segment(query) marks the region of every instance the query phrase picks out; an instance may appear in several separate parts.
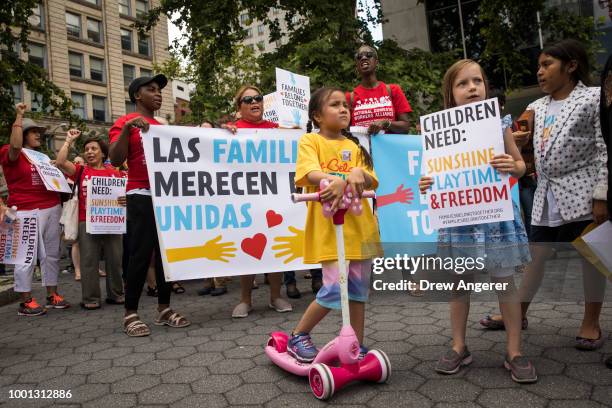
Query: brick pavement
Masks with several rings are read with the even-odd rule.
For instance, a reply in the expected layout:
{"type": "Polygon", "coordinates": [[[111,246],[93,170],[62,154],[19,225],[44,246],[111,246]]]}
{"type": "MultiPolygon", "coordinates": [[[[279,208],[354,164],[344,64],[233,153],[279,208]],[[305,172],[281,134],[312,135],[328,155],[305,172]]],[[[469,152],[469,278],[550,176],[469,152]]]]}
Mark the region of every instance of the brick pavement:
{"type": "MultiPolygon", "coordinates": [[[[271,407],[313,407],[326,405],[310,395],[307,379],[288,374],[270,363],[262,350],[270,331],[291,330],[312,298],[308,290],[309,281],[300,278],[297,283],[307,295],[294,303],[294,313],[280,314],[267,309],[267,287],[263,284],[255,293],[255,310],[247,319],[231,320],[230,313],[238,298],[237,278],[230,286],[230,294],[216,298],[195,296],[196,283],[186,283],[187,293],[172,297],[175,308],[189,317],[194,324],[183,330],[151,325],[151,337],[134,339],[125,337],[120,327],[122,307],[105,305],[100,311],[84,311],[74,307],[66,311],[52,310],[45,317],[25,318],[16,316],[16,303],[0,308],[0,405],[7,407],[53,406],[58,407],[215,407],[251,405],[271,407]],[[73,391],[70,400],[8,400],[10,389],[60,389],[73,391]]],[[[391,359],[393,371],[389,384],[356,384],[338,392],[329,405],[347,407],[552,407],[595,407],[612,406],[612,372],[602,364],[603,355],[612,353],[612,338],[600,352],[579,352],[573,348],[573,338],[582,316],[582,306],[575,303],[538,303],[533,305],[523,351],[534,360],[540,375],[538,384],[518,386],[501,366],[504,352],[504,332],[488,332],[480,329],[477,321],[482,315],[496,311],[495,302],[472,303],[467,342],[474,356],[473,365],[456,376],[440,376],[433,371],[434,362],[450,343],[448,304],[412,300],[404,295],[373,294],[368,308],[366,326],[366,345],[384,350],[391,359]]],[[[340,324],[340,314],[330,314],[313,333],[316,342],[321,345],[335,336],[340,324]]],[[[64,292],[70,301],[78,306],[80,289],[70,276],[62,275],[64,292]]],[[[143,296],[141,316],[146,323],[154,321],[154,299],[143,296]]],[[[602,312],[602,326],[612,331],[612,304],[602,312]]]]}

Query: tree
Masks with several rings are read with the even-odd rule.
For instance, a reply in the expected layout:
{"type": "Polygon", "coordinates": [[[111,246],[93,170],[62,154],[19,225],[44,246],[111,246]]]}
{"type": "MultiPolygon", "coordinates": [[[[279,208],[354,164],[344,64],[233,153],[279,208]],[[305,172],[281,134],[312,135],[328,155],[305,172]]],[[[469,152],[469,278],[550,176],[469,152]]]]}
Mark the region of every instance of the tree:
{"type": "Polygon", "coordinates": [[[144,30],[149,29],[161,15],[180,15],[174,22],[186,32],[186,46],[180,46],[178,41],[174,44],[175,58],[161,69],[170,77],[180,77],[196,83],[196,91],[191,98],[192,120],[213,119],[233,111],[232,99],[240,85],[247,83],[259,84],[265,93],[275,91],[275,66],[309,76],[312,89],[325,85],[351,90],[358,82],[353,55],[361,44],[368,43],[379,47],[380,68],[379,79],[401,85],[413,105],[413,123],[417,123],[419,114],[441,108],[440,82],[443,72],[457,55],[453,52],[436,55],[420,50],[405,51],[392,40],[374,44],[367,24],[382,21],[380,1],[376,0],[373,8],[366,8],[362,1],[346,0],[324,2],[317,0],[261,0],[213,2],[204,2],[197,0],[162,0],[161,5],[149,13],[146,23],[139,27],[144,30]],[[271,33],[269,41],[274,42],[281,39],[280,22],[274,13],[269,14],[271,7],[285,11],[285,21],[289,29],[286,40],[276,51],[256,58],[248,48],[239,44],[246,35],[239,22],[242,15],[248,14],[248,18],[260,20],[269,27],[271,33]],[[184,58],[191,62],[182,69],[177,62],[184,58]],[[357,17],[356,11],[364,8],[364,18],[357,17]]]}
{"type": "Polygon", "coordinates": [[[28,19],[32,14],[33,8],[38,4],[39,0],[13,0],[11,1],[4,1],[0,7],[0,143],[6,143],[10,132],[11,125],[15,117],[13,84],[24,83],[30,91],[39,94],[42,98],[42,108],[52,115],[57,114],[79,127],[84,129],[84,122],[78,117],[72,113],[72,102],[59,87],[49,80],[45,70],[34,64],[19,57],[19,48],[24,52],[28,52],[28,36],[30,32],[30,24],[28,19]]]}

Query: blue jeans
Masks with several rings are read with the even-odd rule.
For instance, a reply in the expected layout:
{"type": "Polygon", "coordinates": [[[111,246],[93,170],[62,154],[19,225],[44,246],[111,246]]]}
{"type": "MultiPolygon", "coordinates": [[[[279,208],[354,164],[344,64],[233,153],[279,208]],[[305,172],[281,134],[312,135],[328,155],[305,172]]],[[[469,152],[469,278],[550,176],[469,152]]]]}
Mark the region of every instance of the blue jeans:
{"type": "Polygon", "coordinates": [[[523,212],[525,228],[529,241],[532,241],[531,224],[531,217],[533,205],[534,196],[537,186],[537,182],[535,177],[527,176],[523,176],[519,181],[519,192],[520,204],[523,212]]]}
{"type": "MultiPolygon", "coordinates": [[[[295,271],[286,271],[288,272],[284,272],[284,285],[293,284],[297,283],[296,282],[295,275],[295,271]]],[[[310,272],[313,280],[316,279],[322,280],[322,269],[318,268],[320,269],[311,269],[310,272]]]]}

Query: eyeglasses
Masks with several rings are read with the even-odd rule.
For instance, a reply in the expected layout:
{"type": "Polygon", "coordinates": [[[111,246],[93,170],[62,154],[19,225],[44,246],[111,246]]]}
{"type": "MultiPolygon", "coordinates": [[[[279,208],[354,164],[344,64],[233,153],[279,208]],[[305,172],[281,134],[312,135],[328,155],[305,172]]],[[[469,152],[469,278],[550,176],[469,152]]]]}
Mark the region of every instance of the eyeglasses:
{"type": "Polygon", "coordinates": [[[246,96],[241,98],[240,101],[241,103],[252,104],[253,102],[258,103],[262,102],[263,100],[263,96],[261,95],[257,95],[253,96],[246,96]]]}
{"type": "Polygon", "coordinates": [[[364,57],[365,57],[368,59],[370,59],[376,57],[376,53],[372,51],[368,51],[366,52],[356,53],[355,55],[355,59],[358,60],[359,60],[364,57]]]}

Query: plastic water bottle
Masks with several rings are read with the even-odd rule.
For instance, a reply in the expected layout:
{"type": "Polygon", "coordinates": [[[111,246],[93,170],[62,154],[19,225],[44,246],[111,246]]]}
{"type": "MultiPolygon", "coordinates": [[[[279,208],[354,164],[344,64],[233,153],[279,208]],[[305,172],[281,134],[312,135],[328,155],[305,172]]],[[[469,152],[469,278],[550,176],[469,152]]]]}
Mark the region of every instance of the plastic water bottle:
{"type": "Polygon", "coordinates": [[[6,224],[11,224],[16,220],[17,216],[17,206],[13,206],[7,210],[5,214],[3,222],[6,224]]]}

